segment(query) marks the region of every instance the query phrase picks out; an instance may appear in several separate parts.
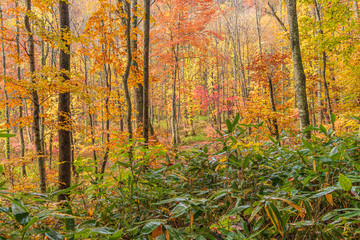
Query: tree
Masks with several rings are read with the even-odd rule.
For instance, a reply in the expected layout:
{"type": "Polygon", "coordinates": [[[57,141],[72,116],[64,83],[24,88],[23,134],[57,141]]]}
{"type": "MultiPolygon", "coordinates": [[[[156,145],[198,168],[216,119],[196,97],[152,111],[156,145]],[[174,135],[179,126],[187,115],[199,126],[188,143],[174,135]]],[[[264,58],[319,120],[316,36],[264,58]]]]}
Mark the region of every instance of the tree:
{"type": "MultiPolygon", "coordinates": [[[[306,89],[306,77],[303,66],[301,54],[299,33],[297,15],[296,4],[296,0],[287,0],[287,11],[288,15],[289,27],[290,43],[293,61],[294,75],[295,80],[296,84],[296,97],[299,114],[300,124],[300,129],[302,130],[310,125],[308,105],[306,89]]],[[[310,132],[306,133],[306,137],[310,138],[310,132]]]]}
{"type": "MultiPolygon", "coordinates": [[[[58,129],[59,147],[59,190],[63,190],[69,188],[71,185],[71,129],[70,102],[71,102],[69,89],[59,93],[58,113],[59,131],[58,129]]],[[[70,38],[69,40],[70,31],[69,5],[67,1],[61,0],[59,1],[60,23],[60,37],[61,41],[60,46],[60,52],[59,61],[60,75],[64,83],[65,82],[70,80],[70,38]]],[[[68,199],[68,194],[62,194],[58,195],[58,201],[62,201],[68,199]]]]}
{"type": "MultiPolygon", "coordinates": [[[[5,45],[4,38],[2,35],[1,39],[2,57],[2,68],[4,83],[4,92],[6,104],[5,110],[6,120],[6,124],[8,129],[10,126],[10,111],[9,104],[8,102],[9,98],[6,87],[6,67],[7,69],[6,62],[6,58],[5,45]]],[[[10,160],[10,138],[6,138],[5,149],[6,147],[6,157],[9,162],[10,160]]],[[[0,11],[1,25],[1,29],[3,35],[4,33],[4,23],[3,12],[1,4],[0,5],[0,11]]],[[[9,133],[9,131],[6,132],[9,133]]]]}
{"type": "Polygon", "coordinates": [[[144,0],[145,11],[144,32],[144,50],[143,73],[144,74],[143,81],[143,136],[145,140],[145,143],[148,144],[149,140],[149,128],[150,124],[149,113],[149,64],[150,58],[149,60],[150,46],[150,13],[151,15],[150,8],[150,0],[144,0]]]}
{"type": "Polygon", "coordinates": [[[45,160],[40,130],[40,105],[38,92],[36,88],[37,83],[35,73],[36,73],[35,50],[34,38],[32,30],[31,22],[30,18],[32,13],[32,5],[31,0],[26,0],[26,8],[25,23],[25,27],[27,32],[28,42],[28,53],[29,61],[30,77],[32,85],[31,94],[32,94],[33,110],[33,125],[34,141],[36,153],[38,161],[38,168],[39,174],[40,188],[42,192],[46,192],[46,185],[45,164],[45,160]]]}

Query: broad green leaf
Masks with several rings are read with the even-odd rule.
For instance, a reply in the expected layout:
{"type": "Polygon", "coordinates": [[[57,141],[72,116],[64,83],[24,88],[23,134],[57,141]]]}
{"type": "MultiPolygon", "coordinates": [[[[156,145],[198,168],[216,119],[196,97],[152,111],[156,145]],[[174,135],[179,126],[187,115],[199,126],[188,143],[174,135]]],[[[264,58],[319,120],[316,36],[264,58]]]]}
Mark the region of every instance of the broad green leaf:
{"type": "Polygon", "coordinates": [[[232,125],[232,128],[236,128],[235,127],[238,123],[240,119],[240,115],[238,112],[237,115],[236,115],[232,125]]]}
{"type": "Polygon", "coordinates": [[[93,228],[89,230],[93,233],[96,233],[106,235],[111,235],[115,233],[115,230],[111,228],[107,227],[96,227],[98,228],[93,228]]]}
{"type": "Polygon", "coordinates": [[[157,203],[156,204],[156,205],[160,205],[174,202],[182,202],[186,200],[186,198],[176,197],[178,198],[173,198],[164,200],[157,203]]]}
{"type": "Polygon", "coordinates": [[[189,208],[190,207],[182,202],[180,202],[172,211],[171,213],[174,218],[181,216],[187,213],[189,208]]]}
{"type": "Polygon", "coordinates": [[[39,220],[40,219],[36,216],[34,216],[21,231],[23,232],[23,237],[24,235],[28,228],[29,228],[39,220]]]}
{"type": "Polygon", "coordinates": [[[12,209],[12,212],[17,222],[24,226],[29,223],[29,213],[25,207],[19,200],[15,199],[11,202],[13,202],[11,209],[12,209]]]}
{"type": "Polygon", "coordinates": [[[331,115],[331,119],[332,123],[335,123],[336,119],[336,116],[333,112],[331,115]]]}
{"type": "Polygon", "coordinates": [[[243,167],[242,165],[243,169],[244,169],[248,167],[250,161],[250,157],[251,156],[247,155],[244,160],[243,163],[243,167]]]}
{"type": "Polygon", "coordinates": [[[231,209],[226,215],[229,216],[235,215],[251,207],[250,205],[242,205],[244,206],[239,206],[231,209]]]}
{"type": "Polygon", "coordinates": [[[54,197],[64,193],[69,193],[74,189],[81,185],[82,184],[76,184],[78,185],[74,185],[66,189],[56,191],[49,194],[50,199],[52,197],[54,197]]]}
{"type": "Polygon", "coordinates": [[[121,238],[123,234],[123,229],[122,229],[120,230],[119,230],[116,232],[110,237],[109,236],[109,240],[118,240],[123,238],[121,238]]]}
{"type": "Polygon", "coordinates": [[[155,222],[149,222],[142,228],[141,233],[142,235],[146,235],[150,234],[158,227],[164,223],[157,221],[153,221],[155,222]]]}
{"type": "Polygon", "coordinates": [[[322,133],[327,134],[327,129],[322,125],[320,125],[319,128],[322,133]]]}
{"type": "Polygon", "coordinates": [[[231,121],[228,119],[226,119],[226,124],[229,132],[233,132],[231,131],[233,130],[231,121]]]}
{"type": "Polygon", "coordinates": [[[328,187],[323,189],[322,189],[317,192],[319,193],[317,193],[310,198],[316,198],[324,196],[337,190],[339,189],[336,187],[328,187]]]}
{"type": "Polygon", "coordinates": [[[251,222],[253,219],[257,214],[263,207],[263,205],[258,205],[253,211],[248,221],[249,222],[251,222]]]}
{"type": "Polygon", "coordinates": [[[307,148],[312,151],[314,151],[314,149],[311,143],[310,143],[305,139],[302,138],[301,140],[302,142],[305,146],[307,148]]]}
{"type": "Polygon", "coordinates": [[[182,240],[184,239],[180,231],[168,225],[165,225],[165,228],[168,232],[171,237],[175,240],[175,239],[178,240],[182,240]]]}
{"type": "Polygon", "coordinates": [[[64,236],[61,234],[51,229],[48,229],[46,233],[45,232],[45,236],[49,238],[51,240],[64,240],[64,236]]]}
{"type": "Polygon", "coordinates": [[[127,168],[130,168],[132,166],[130,164],[123,162],[117,161],[116,164],[127,168]]]}
{"type": "Polygon", "coordinates": [[[351,182],[345,175],[341,174],[339,176],[339,183],[342,189],[346,191],[350,191],[352,187],[352,183],[351,182]]]}
{"type": "Polygon", "coordinates": [[[0,138],[8,138],[16,136],[17,135],[12,134],[8,134],[0,133],[0,138]]]}

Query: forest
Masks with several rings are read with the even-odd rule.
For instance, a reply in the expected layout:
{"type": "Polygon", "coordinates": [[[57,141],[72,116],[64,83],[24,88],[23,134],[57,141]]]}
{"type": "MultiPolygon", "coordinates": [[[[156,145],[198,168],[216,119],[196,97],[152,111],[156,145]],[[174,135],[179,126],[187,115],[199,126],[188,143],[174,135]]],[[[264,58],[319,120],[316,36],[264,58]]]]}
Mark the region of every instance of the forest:
{"type": "Polygon", "coordinates": [[[0,0],[0,240],[45,240],[106,239],[169,240],[296,239],[360,239],[360,26],[358,0],[0,0]]]}

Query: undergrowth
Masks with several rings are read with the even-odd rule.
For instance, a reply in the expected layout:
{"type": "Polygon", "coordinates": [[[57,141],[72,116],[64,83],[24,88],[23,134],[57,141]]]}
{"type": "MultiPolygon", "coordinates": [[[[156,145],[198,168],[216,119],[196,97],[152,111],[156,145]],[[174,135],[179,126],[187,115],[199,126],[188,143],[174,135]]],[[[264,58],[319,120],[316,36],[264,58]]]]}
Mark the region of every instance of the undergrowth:
{"type": "Polygon", "coordinates": [[[180,151],[174,156],[169,155],[158,146],[147,149],[133,142],[119,148],[115,155],[122,160],[115,163],[104,176],[94,174],[94,164],[78,162],[79,183],[67,191],[71,194],[68,203],[62,204],[56,203],[56,196],[64,191],[45,194],[33,193],[9,193],[6,181],[1,182],[0,239],[43,239],[101,239],[200,239],[360,239],[360,200],[359,196],[360,146],[358,134],[338,136],[333,131],[322,126],[310,127],[305,131],[312,131],[311,140],[284,131],[278,140],[270,137],[268,142],[259,143],[247,137],[247,127],[255,128],[259,126],[245,126],[238,124],[239,116],[232,121],[227,121],[227,130],[219,132],[217,149],[202,148],[180,151]],[[159,159],[166,159],[157,168],[149,168],[150,155],[155,153],[159,159]],[[134,150],[130,158],[127,150],[130,145],[134,150]]]}

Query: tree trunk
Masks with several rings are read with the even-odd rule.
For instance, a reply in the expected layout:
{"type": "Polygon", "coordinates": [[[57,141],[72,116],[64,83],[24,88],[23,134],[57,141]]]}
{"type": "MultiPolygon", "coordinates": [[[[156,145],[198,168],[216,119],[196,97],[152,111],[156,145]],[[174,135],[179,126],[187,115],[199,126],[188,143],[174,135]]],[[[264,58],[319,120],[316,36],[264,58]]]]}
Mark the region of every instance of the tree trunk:
{"type": "MultiPolygon", "coordinates": [[[[7,128],[8,130],[10,127],[10,109],[8,101],[9,99],[6,87],[6,60],[5,45],[3,37],[1,37],[2,44],[2,62],[3,62],[2,66],[4,81],[4,92],[6,104],[5,105],[6,126],[7,128]]],[[[6,138],[5,149],[6,154],[6,158],[9,162],[11,156],[10,153],[10,138],[6,138]]],[[[3,13],[2,8],[0,3],[0,9],[1,27],[1,31],[4,32],[4,24],[3,13]]],[[[9,133],[9,130],[6,132],[9,133]]]]}
{"type": "MultiPolygon", "coordinates": [[[[306,89],[306,78],[303,66],[301,54],[299,35],[297,15],[296,6],[296,0],[286,0],[287,4],[288,19],[289,23],[289,28],[290,42],[292,54],[294,70],[294,76],[296,84],[296,95],[300,121],[300,129],[302,130],[310,125],[308,105],[306,89]]],[[[308,131],[305,137],[310,138],[311,134],[308,131]]]]}
{"type": "MultiPolygon", "coordinates": [[[[139,127],[142,125],[143,117],[143,85],[144,84],[140,83],[135,88],[134,86],[135,96],[135,105],[137,112],[136,116],[135,114],[136,120],[136,126],[139,127]]],[[[135,71],[138,72],[138,46],[137,41],[138,43],[138,37],[136,33],[133,33],[133,39],[131,40],[131,44],[134,55],[133,53],[132,58],[132,67],[133,65],[135,71]]],[[[132,0],[132,28],[135,29],[138,27],[137,7],[138,1],[136,0],[132,0]]]]}
{"type": "Polygon", "coordinates": [[[131,10],[130,3],[127,1],[123,1],[123,10],[127,16],[126,18],[123,18],[123,22],[125,23],[126,27],[125,33],[126,37],[126,45],[127,59],[127,63],[125,71],[123,75],[123,80],[122,78],[124,88],[125,96],[127,104],[127,117],[126,119],[129,136],[129,139],[133,138],[132,123],[132,106],[130,93],[128,85],[128,81],[130,73],[132,61],[131,40],[131,10]]]}
{"type": "MultiPolygon", "coordinates": [[[[269,93],[271,108],[272,112],[276,113],[276,106],[275,102],[274,89],[272,81],[272,79],[269,75],[267,78],[268,79],[269,89],[269,93]]],[[[273,118],[275,119],[272,119],[273,130],[275,130],[271,133],[276,137],[277,140],[279,137],[279,129],[278,125],[277,118],[273,118]]]]}
{"type": "MultiPolygon", "coordinates": [[[[332,117],[331,117],[333,112],[332,109],[331,101],[328,86],[328,84],[326,80],[326,73],[327,59],[327,55],[325,51],[323,51],[322,54],[322,79],[324,87],[326,99],[328,107],[328,111],[329,117],[331,124],[333,130],[335,130],[335,126],[334,122],[331,121],[332,117]]],[[[316,16],[317,16],[317,21],[321,22],[320,23],[320,27],[319,32],[322,36],[324,34],[322,28],[321,18],[320,9],[317,0],[314,0],[316,16]]]]}
{"type": "MultiPolygon", "coordinates": [[[[19,128],[20,144],[21,151],[20,156],[23,161],[24,160],[26,148],[25,147],[24,133],[23,122],[23,108],[22,103],[19,106],[19,110],[20,126],[19,128]]],[[[20,35],[20,30],[19,26],[20,22],[18,17],[16,17],[16,26],[17,24],[16,31],[16,38],[15,36],[16,45],[17,57],[19,61],[20,57],[21,59],[20,52],[20,41],[19,43],[20,35]]],[[[17,68],[17,79],[20,83],[21,77],[21,69],[20,65],[18,61],[17,68]]],[[[27,174],[26,167],[24,163],[22,165],[22,174],[24,178],[27,174]]],[[[16,0],[15,2],[15,6],[17,9],[18,5],[18,0],[16,0]]],[[[23,100],[21,97],[21,103],[23,100]]]]}
{"type": "Polygon", "coordinates": [[[354,12],[356,22],[357,21],[359,20],[359,13],[357,0],[353,0],[354,12]]]}
{"type": "Polygon", "coordinates": [[[144,0],[145,11],[144,30],[144,55],[143,72],[144,76],[143,81],[143,115],[143,136],[145,140],[145,143],[148,144],[149,140],[149,122],[150,124],[149,117],[149,67],[150,35],[150,7],[151,1],[149,0],[144,0]]]}
{"type": "Polygon", "coordinates": [[[38,162],[39,179],[40,183],[40,188],[42,192],[46,192],[46,182],[45,167],[45,163],[44,152],[42,147],[40,127],[40,106],[38,92],[34,88],[36,84],[35,73],[36,69],[35,64],[35,50],[34,41],[29,14],[31,14],[32,9],[31,0],[26,0],[26,8],[27,12],[25,18],[25,27],[27,32],[28,38],[28,48],[29,64],[31,77],[31,81],[33,85],[32,93],[33,109],[33,125],[34,141],[38,162]]]}
{"type": "MultiPolygon", "coordinates": [[[[59,140],[59,190],[63,190],[69,188],[71,185],[71,126],[70,103],[71,99],[70,96],[70,92],[59,93],[58,118],[59,126],[59,132],[58,130],[59,140]]],[[[67,36],[70,32],[69,4],[65,1],[59,0],[60,24],[60,38],[65,46],[60,49],[59,63],[59,67],[63,81],[69,81],[70,77],[70,44],[67,40],[67,36]]],[[[68,200],[69,196],[69,193],[63,194],[58,195],[58,201],[68,200]]]]}

